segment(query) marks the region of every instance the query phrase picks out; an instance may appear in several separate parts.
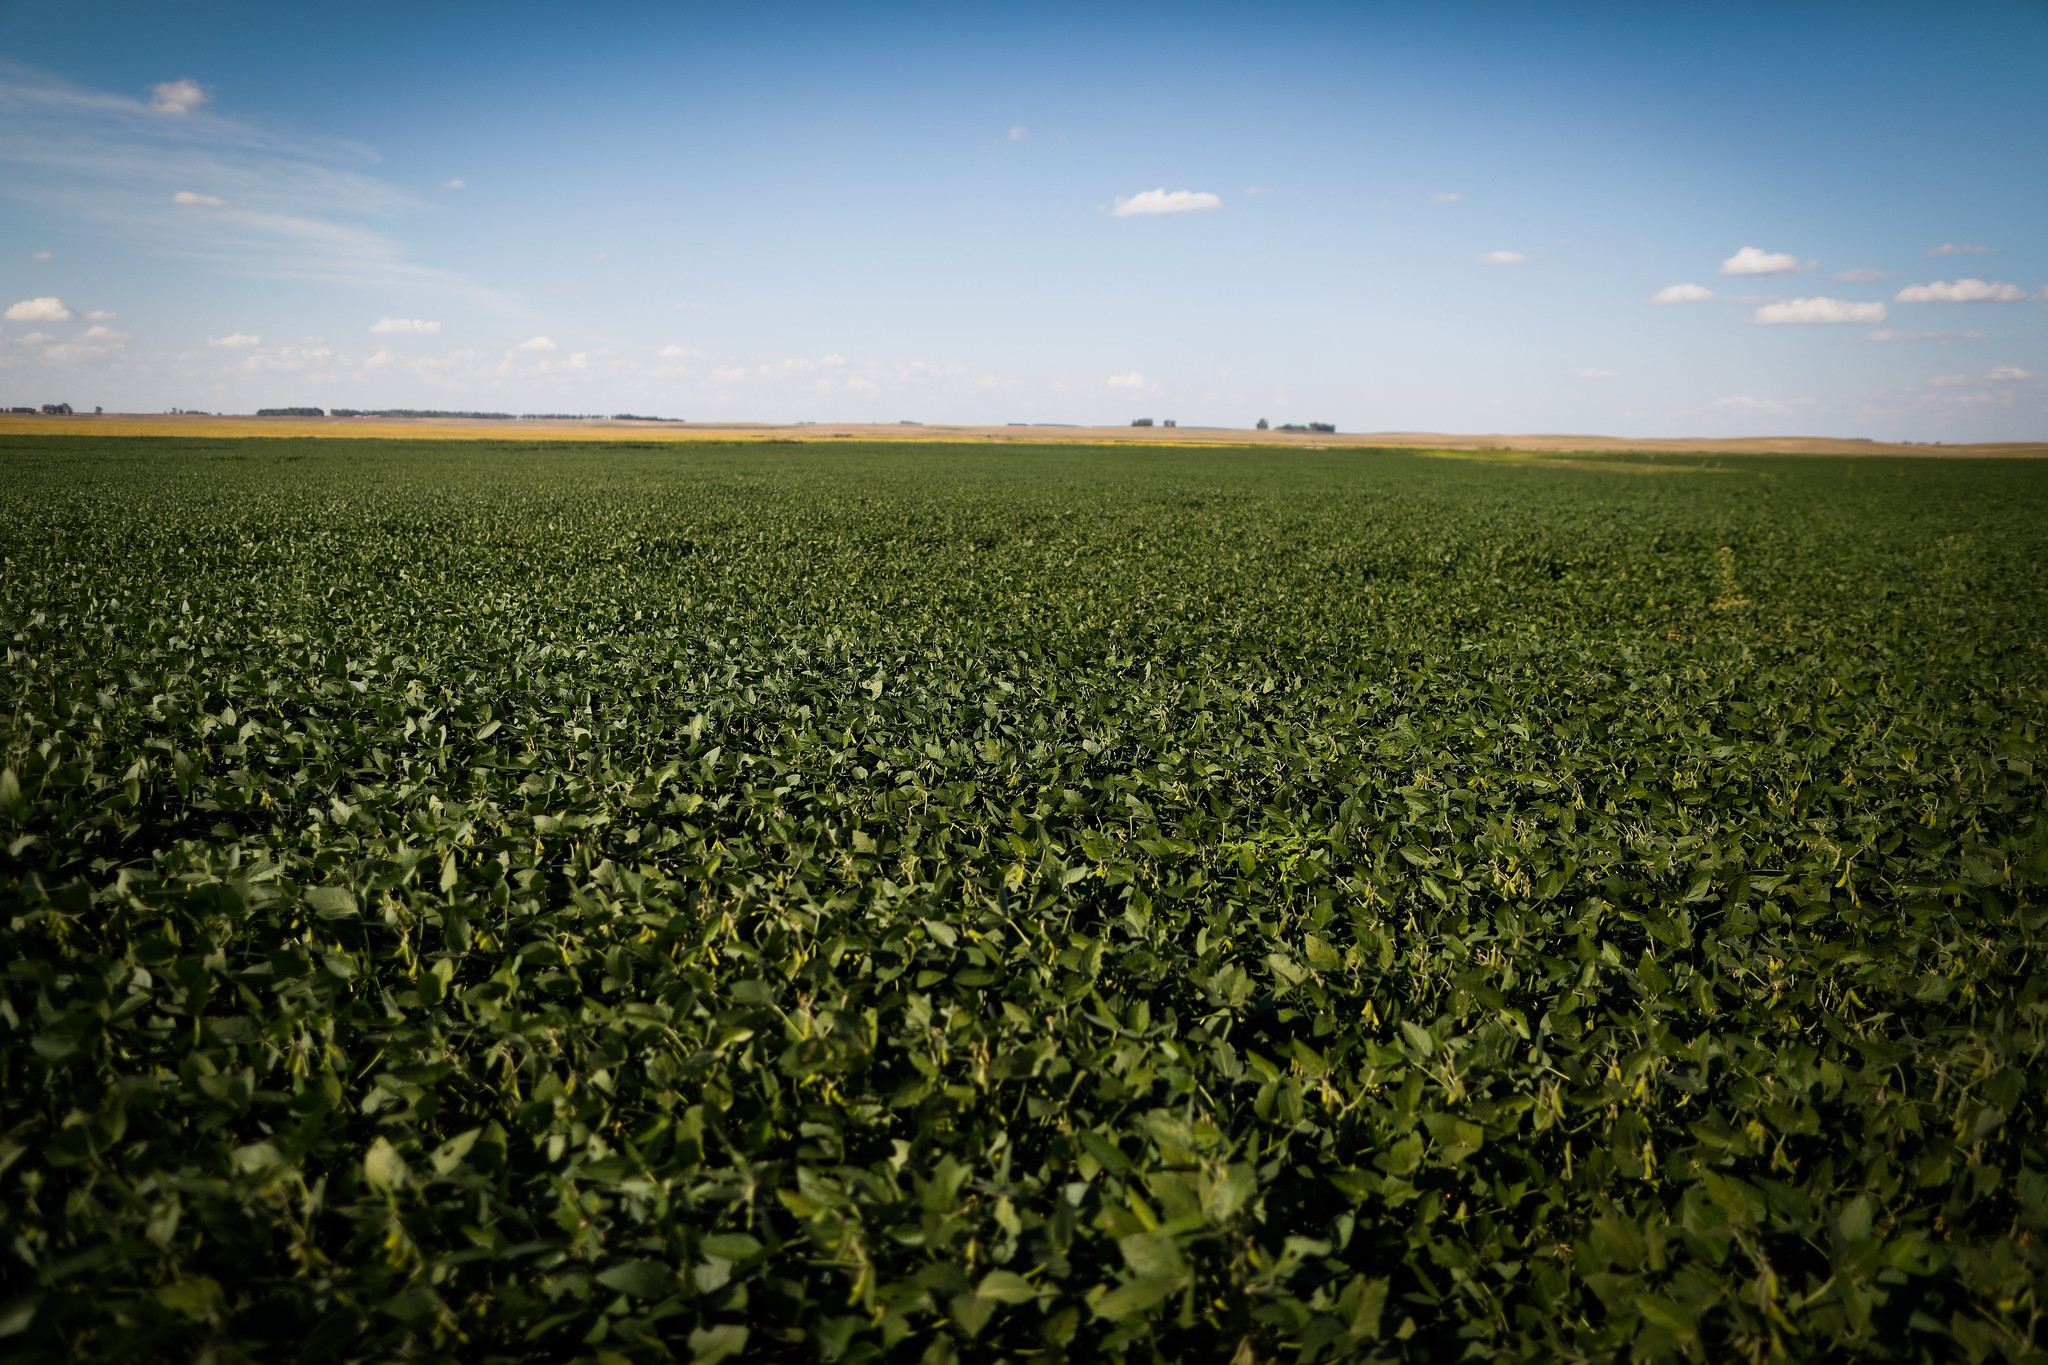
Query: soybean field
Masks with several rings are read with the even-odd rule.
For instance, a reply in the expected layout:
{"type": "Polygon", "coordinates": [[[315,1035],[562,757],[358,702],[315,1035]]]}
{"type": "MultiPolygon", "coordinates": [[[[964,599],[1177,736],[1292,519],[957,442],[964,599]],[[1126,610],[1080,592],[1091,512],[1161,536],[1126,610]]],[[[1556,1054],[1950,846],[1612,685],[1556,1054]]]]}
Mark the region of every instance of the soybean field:
{"type": "Polygon", "coordinates": [[[2048,1303],[2048,807],[2048,464],[2022,461],[1479,455],[1265,448],[7,438],[0,445],[0,1361],[841,1362],[1732,1360],[2042,1361],[2048,1303]]]}

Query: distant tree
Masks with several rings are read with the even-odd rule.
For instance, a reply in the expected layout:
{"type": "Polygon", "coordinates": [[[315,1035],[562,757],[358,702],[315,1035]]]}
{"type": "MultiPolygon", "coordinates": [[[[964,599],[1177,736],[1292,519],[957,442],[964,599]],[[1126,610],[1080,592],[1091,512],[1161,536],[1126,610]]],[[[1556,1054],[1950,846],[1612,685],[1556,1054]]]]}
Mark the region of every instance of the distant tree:
{"type": "Polygon", "coordinates": [[[1260,418],[1256,425],[1256,429],[1261,430],[1265,430],[1269,429],[1268,419],[1260,418]]]}

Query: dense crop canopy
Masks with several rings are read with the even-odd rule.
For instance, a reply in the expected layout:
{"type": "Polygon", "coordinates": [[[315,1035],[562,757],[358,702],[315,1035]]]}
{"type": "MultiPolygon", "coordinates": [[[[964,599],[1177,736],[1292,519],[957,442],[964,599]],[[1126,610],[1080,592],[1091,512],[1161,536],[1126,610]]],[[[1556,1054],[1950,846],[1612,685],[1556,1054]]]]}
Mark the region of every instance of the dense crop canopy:
{"type": "Polygon", "coordinates": [[[2042,774],[2048,467],[2015,462],[1587,460],[1545,469],[1390,452],[8,440],[0,496],[0,844],[0,1352],[25,1359],[503,1360],[1254,1360],[2024,1356],[2039,1330],[2047,1208],[2042,774]]]}

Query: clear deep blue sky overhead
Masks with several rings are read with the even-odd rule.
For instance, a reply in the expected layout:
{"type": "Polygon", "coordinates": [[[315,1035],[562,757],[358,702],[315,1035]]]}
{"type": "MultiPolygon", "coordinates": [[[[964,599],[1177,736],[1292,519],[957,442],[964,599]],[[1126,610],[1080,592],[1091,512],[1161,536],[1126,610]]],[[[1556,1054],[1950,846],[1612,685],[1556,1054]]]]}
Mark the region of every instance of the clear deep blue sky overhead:
{"type": "Polygon", "coordinates": [[[10,3],[0,13],[0,403],[237,411],[283,405],[650,413],[694,419],[1122,422],[1141,415],[1223,427],[1317,419],[1351,430],[1552,431],[1648,436],[1801,433],[1951,441],[2048,437],[2048,4],[855,6],[10,3]]]}

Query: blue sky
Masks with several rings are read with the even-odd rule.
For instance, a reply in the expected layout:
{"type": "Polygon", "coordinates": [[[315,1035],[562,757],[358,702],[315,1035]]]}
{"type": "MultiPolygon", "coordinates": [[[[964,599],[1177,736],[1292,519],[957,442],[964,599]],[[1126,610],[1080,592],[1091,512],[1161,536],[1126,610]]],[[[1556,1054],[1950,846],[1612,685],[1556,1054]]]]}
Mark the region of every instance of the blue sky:
{"type": "Polygon", "coordinates": [[[161,5],[13,0],[0,20],[0,403],[237,411],[288,404],[650,413],[701,420],[1123,421],[1145,415],[1197,426],[1327,420],[1346,430],[1550,431],[1652,436],[1806,433],[1921,440],[2040,439],[2048,424],[2048,5],[915,6],[161,5]]]}

